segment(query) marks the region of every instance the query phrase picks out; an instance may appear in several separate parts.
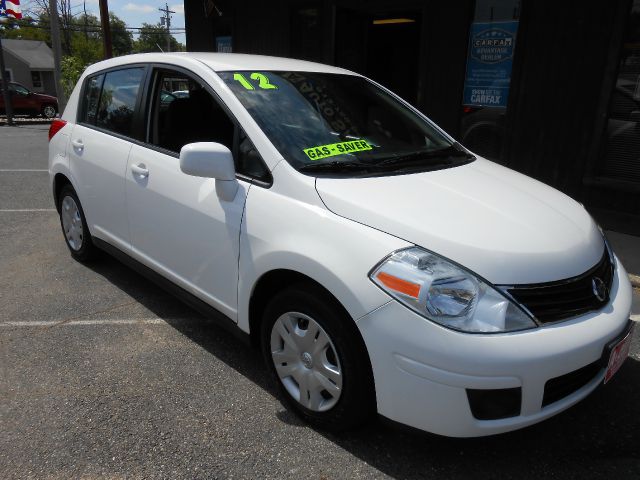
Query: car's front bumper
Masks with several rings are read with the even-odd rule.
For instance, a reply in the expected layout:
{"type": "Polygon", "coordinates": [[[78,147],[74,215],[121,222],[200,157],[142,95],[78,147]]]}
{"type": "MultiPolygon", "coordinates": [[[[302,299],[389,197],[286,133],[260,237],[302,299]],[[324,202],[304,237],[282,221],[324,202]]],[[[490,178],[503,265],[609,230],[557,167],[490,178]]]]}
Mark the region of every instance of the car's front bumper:
{"type": "Polygon", "coordinates": [[[545,384],[550,380],[576,371],[601,360],[605,347],[627,327],[632,299],[632,290],[623,266],[618,262],[611,292],[611,301],[604,309],[576,318],[526,331],[503,334],[466,334],[447,329],[425,319],[395,301],[391,301],[358,320],[358,325],[368,349],[373,369],[379,413],[394,421],[442,435],[461,437],[490,435],[517,429],[540,421],[558,413],[584,398],[600,384],[604,376],[604,367],[597,370],[589,380],[576,390],[543,407],[545,384]],[[518,389],[521,395],[519,414],[506,418],[479,421],[472,413],[466,389],[483,390],[518,389]]]}

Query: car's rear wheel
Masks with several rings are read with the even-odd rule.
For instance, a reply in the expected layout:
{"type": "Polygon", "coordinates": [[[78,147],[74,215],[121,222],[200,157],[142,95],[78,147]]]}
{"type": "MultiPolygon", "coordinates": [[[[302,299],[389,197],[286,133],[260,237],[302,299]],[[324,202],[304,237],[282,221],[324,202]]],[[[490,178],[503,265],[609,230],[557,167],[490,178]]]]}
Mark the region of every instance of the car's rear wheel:
{"type": "Polygon", "coordinates": [[[354,427],[366,420],[375,410],[375,395],[370,364],[366,350],[353,322],[328,293],[315,285],[303,284],[289,288],[275,296],[265,310],[261,332],[263,354],[272,374],[279,386],[284,399],[303,419],[320,428],[337,431],[354,427]]]}
{"type": "Polygon", "coordinates": [[[55,117],[57,113],[57,108],[53,105],[44,105],[42,108],[41,112],[44,117],[48,119],[51,119],[55,117]]]}
{"type": "Polygon", "coordinates": [[[66,185],[62,189],[59,196],[59,207],[61,226],[67,246],[73,258],[79,261],[84,262],[93,258],[96,253],[96,249],[93,243],[80,202],[75,191],[70,185],[66,185]]]}

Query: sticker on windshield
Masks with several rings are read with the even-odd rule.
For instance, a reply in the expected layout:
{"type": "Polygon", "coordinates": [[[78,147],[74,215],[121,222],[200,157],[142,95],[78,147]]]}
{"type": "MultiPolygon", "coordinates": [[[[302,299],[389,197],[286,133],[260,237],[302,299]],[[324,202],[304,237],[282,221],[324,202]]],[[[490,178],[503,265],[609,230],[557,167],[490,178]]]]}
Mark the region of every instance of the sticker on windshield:
{"type": "Polygon", "coordinates": [[[314,147],[308,148],[303,150],[310,160],[314,161],[333,156],[358,152],[361,151],[372,150],[373,147],[364,140],[354,140],[352,141],[342,142],[314,147]]]}
{"type": "MultiPolygon", "coordinates": [[[[250,74],[250,79],[258,83],[257,85],[259,89],[267,90],[274,89],[278,89],[277,85],[271,84],[267,76],[258,72],[254,72],[250,74]]],[[[241,73],[234,73],[233,77],[235,81],[239,82],[246,90],[255,90],[254,85],[241,73]]]]}

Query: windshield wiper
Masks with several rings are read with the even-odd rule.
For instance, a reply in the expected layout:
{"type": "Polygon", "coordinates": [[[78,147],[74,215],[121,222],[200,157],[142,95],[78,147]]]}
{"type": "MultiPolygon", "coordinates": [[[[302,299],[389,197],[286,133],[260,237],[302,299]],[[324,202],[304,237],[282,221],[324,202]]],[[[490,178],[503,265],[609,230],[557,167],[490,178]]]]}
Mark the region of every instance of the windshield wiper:
{"type": "Polygon", "coordinates": [[[459,157],[470,159],[474,158],[473,155],[453,145],[452,146],[437,150],[429,151],[417,151],[401,155],[393,156],[376,163],[377,166],[385,166],[416,162],[424,160],[439,160],[436,162],[429,162],[438,164],[447,163],[451,163],[450,159],[459,157]]]}
{"type": "Polygon", "coordinates": [[[301,167],[297,170],[308,172],[330,172],[359,171],[378,168],[376,164],[367,163],[358,161],[330,161],[332,162],[314,163],[308,164],[301,167]]]}

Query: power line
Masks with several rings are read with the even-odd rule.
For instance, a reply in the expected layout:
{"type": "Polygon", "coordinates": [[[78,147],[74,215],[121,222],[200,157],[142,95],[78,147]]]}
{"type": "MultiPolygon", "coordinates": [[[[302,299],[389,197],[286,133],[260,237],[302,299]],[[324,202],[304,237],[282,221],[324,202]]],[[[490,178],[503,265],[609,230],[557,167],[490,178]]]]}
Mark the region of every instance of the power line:
{"type": "MultiPolygon", "coordinates": [[[[94,26],[89,27],[86,29],[81,25],[71,25],[65,29],[72,31],[84,32],[85,30],[90,33],[102,33],[100,27],[94,26]]],[[[22,25],[15,24],[18,28],[14,29],[17,30],[21,28],[49,29],[49,25],[22,25]]],[[[158,28],[160,27],[154,25],[149,27],[127,27],[129,26],[122,27],[126,30],[146,30],[158,28]]],[[[184,33],[187,29],[184,27],[176,27],[169,29],[171,32],[184,33]]],[[[163,29],[163,31],[149,31],[145,33],[166,35],[166,30],[168,29],[163,29]]],[[[47,22],[42,22],[44,24],[47,22]]]]}

